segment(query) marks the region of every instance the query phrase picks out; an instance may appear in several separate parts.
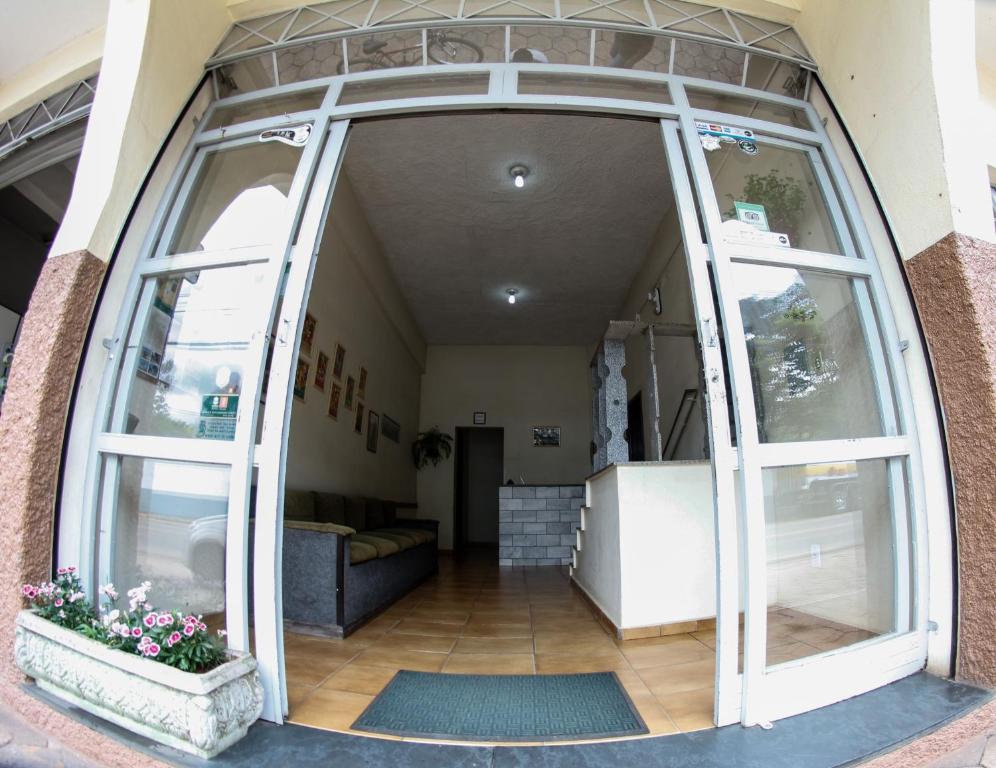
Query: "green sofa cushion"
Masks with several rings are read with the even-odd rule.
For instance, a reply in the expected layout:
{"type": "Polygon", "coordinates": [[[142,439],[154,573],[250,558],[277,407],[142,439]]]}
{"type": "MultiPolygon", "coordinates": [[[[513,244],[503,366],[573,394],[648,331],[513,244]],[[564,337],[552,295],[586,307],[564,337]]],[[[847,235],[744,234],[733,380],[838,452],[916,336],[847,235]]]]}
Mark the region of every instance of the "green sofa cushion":
{"type": "Polygon", "coordinates": [[[339,494],[324,492],[315,492],[315,515],[318,522],[346,525],[346,498],[339,494]]]}
{"type": "Polygon", "coordinates": [[[371,545],[376,548],[378,557],[387,557],[400,551],[399,545],[393,541],[373,535],[364,533],[353,534],[352,540],[371,545]]]}
{"type": "Polygon", "coordinates": [[[315,499],[314,495],[311,491],[295,490],[285,489],[284,514],[284,520],[291,520],[313,522],[315,521],[315,499]]]}
{"type": "Polygon", "coordinates": [[[436,539],[436,535],[433,531],[420,529],[408,528],[385,528],[372,533],[376,535],[386,533],[400,534],[415,539],[417,544],[421,544],[431,542],[436,539]]]}
{"type": "Polygon", "coordinates": [[[285,520],[284,524],[285,528],[314,531],[319,532],[327,532],[336,533],[345,536],[356,534],[355,530],[347,526],[339,525],[332,523],[324,523],[290,520],[285,520]]]}
{"type": "Polygon", "coordinates": [[[377,550],[373,545],[350,539],[350,564],[354,565],[375,559],[379,556],[377,550]]]}
{"type": "Polygon", "coordinates": [[[412,536],[407,534],[394,531],[389,531],[382,529],[376,529],[367,533],[379,538],[383,538],[396,543],[402,551],[415,547],[419,542],[412,536]]]}

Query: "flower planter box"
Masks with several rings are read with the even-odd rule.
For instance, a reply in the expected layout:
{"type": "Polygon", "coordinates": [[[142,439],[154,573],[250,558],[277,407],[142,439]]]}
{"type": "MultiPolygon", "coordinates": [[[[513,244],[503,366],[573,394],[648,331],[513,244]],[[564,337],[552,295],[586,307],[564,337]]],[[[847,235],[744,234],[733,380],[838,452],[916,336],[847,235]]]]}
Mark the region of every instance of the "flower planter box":
{"type": "Polygon", "coordinates": [[[18,613],[16,624],[15,655],[17,666],[44,690],[93,714],[155,741],[204,758],[213,757],[243,737],[262,711],[263,693],[254,657],[247,654],[233,655],[232,660],[204,674],[187,673],[167,665],[111,648],[47,621],[27,610],[18,613]]]}

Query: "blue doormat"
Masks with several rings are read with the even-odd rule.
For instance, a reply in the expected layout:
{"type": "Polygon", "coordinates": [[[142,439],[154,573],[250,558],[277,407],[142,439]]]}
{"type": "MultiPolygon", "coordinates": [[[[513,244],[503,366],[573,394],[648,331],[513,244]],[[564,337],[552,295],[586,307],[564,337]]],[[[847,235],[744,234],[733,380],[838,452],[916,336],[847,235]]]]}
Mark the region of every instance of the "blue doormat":
{"type": "Polygon", "coordinates": [[[472,741],[536,741],[577,740],[647,734],[648,730],[614,672],[562,675],[467,675],[417,672],[401,670],[351,727],[355,730],[403,736],[472,741]]]}

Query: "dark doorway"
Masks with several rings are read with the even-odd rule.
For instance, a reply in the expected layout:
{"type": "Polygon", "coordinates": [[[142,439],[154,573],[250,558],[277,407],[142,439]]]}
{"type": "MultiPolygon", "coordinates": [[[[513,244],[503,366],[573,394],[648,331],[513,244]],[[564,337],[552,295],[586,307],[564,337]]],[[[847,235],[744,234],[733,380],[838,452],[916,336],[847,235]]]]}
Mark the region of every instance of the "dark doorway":
{"type": "Polygon", "coordinates": [[[456,449],[454,515],[455,543],[458,548],[470,546],[496,546],[498,541],[498,490],[503,480],[503,462],[504,436],[502,428],[488,428],[458,427],[456,431],[456,449]]]}
{"type": "Polygon", "coordinates": [[[626,435],[629,451],[629,461],[645,461],[645,450],[643,422],[642,392],[638,392],[628,403],[627,410],[627,417],[628,423],[626,435]]]}

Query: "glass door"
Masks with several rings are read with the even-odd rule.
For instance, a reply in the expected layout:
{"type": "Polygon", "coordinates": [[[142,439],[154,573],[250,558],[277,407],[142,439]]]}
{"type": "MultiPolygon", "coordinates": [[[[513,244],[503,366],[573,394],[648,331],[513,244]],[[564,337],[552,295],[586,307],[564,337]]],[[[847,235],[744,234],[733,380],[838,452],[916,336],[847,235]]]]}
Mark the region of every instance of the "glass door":
{"type": "MultiPolygon", "coordinates": [[[[845,216],[840,197],[818,149],[773,137],[754,136],[752,141],[701,141],[693,120],[684,119],[685,141],[702,205],[723,322],[736,417],[736,449],[746,577],[741,721],[746,725],[763,723],[850,697],[916,671],[925,661],[925,614],[919,585],[919,462],[900,352],[873,253],[855,244],[856,219],[845,216]]],[[[734,588],[735,582],[721,578],[721,591],[734,588]]],[[[737,536],[728,524],[719,537],[737,536]]],[[[721,556],[721,572],[733,566],[721,556]]]]}

